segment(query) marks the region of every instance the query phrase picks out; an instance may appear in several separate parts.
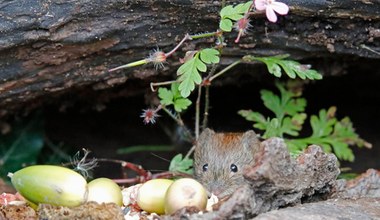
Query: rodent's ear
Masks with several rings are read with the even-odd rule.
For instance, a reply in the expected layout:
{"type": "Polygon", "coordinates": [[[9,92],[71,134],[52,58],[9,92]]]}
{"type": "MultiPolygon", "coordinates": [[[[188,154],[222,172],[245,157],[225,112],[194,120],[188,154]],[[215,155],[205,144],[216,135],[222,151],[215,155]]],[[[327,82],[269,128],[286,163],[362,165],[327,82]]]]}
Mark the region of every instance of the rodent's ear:
{"type": "Polygon", "coordinates": [[[197,141],[197,145],[201,145],[205,142],[207,142],[214,136],[215,132],[212,130],[208,128],[207,128],[203,130],[199,137],[197,141]]]}
{"type": "Polygon", "coordinates": [[[242,135],[242,142],[244,147],[249,148],[256,148],[260,145],[260,141],[257,136],[257,134],[252,130],[250,130],[246,132],[242,135]]]}

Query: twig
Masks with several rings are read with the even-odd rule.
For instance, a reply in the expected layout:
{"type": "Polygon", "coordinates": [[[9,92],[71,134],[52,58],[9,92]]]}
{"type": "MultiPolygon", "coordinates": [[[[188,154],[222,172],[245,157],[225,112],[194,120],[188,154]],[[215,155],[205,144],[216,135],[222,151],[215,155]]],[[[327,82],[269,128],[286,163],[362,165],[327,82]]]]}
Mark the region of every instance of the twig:
{"type": "Polygon", "coordinates": [[[202,89],[202,85],[199,85],[198,88],[198,94],[196,102],[196,107],[195,111],[196,109],[195,116],[195,139],[198,140],[199,134],[199,129],[200,113],[200,104],[202,89]]]}
{"type": "Polygon", "coordinates": [[[177,80],[174,80],[170,81],[160,82],[150,83],[150,87],[153,93],[154,92],[157,90],[153,87],[165,85],[168,85],[178,82],[177,80]]]}
{"type": "Polygon", "coordinates": [[[185,132],[186,137],[188,137],[190,142],[193,142],[194,140],[194,139],[193,135],[192,135],[180,116],[181,115],[175,115],[169,110],[164,106],[162,106],[162,109],[170,116],[168,117],[172,118],[181,128],[182,126],[185,132]]]}
{"type": "Polygon", "coordinates": [[[165,56],[168,57],[172,55],[186,40],[190,40],[192,39],[189,34],[186,34],[184,38],[175,46],[177,47],[175,47],[170,51],[167,53],[165,53],[165,56]]]}
{"type": "Polygon", "coordinates": [[[185,157],[185,158],[189,158],[194,151],[196,146],[194,143],[193,145],[189,151],[187,153],[185,157]]]}
{"type": "Polygon", "coordinates": [[[211,82],[216,78],[223,74],[234,67],[235,66],[241,63],[242,61],[243,60],[238,60],[234,62],[222,70],[217,73],[211,77],[209,79],[210,83],[211,82]]]}
{"type": "Polygon", "coordinates": [[[197,39],[210,37],[218,35],[220,33],[217,31],[215,32],[210,32],[198,34],[191,35],[189,36],[191,39],[192,40],[197,39]]]}
{"type": "Polygon", "coordinates": [[[205,100],[204,113],[202,125],[202,130],[203,130],[207,127],[208,121],[209,112],[208,114],[209,107],[209,85],[205,85],[205,100]]]}
{"type": "Polygon", "coordinates": [[[361,44],[360,47],[364,49],[368,50],[378,55],[380,55],[380,52],[376,51],[369,47],[363,44],[361,44]]]}
{"type": "Polygon", "coordinates": [[[107,70],[109,71],[107,72],[111,72],[125,68],[127,68],[141,65],[149,63],[151,61],[148,59],[145,59],[136,61],[120,66],[107,70]]]}
{"type": "Polygon", "coordinates": [[[175,115],[169,110],[164,106],[162,108],[175,122],[180,126],[184,126],[184,123],[180,117],[176,117],[176,115],[175,115]]]}

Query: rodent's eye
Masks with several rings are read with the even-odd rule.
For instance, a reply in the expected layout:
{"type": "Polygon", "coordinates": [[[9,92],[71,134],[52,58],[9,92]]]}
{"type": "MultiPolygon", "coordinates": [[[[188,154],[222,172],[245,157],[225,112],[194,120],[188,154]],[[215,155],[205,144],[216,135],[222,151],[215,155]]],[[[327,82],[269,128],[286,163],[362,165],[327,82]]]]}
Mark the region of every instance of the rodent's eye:
{"type": "Polygon", "coordinates": [[[207,163],[203,165],[202,168],[202,169],[204,172],[208,170],[208,164],[207,163]]]}
{"type": "Polygon", "coordinates": [[[230,169],[232,172],[236,173],[238,171],[238,167],[234,164],[231,164],[230,169]]]}

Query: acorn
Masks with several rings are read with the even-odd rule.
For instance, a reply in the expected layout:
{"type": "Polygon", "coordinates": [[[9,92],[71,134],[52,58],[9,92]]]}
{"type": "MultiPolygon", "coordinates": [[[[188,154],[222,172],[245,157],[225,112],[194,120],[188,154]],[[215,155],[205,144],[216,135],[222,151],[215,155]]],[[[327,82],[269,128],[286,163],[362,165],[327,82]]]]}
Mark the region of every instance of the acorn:
{"type": "Polygon", "coordinates": [[[173,184],[171,184],[166,193],[165,198],[165,213],[170,215],[176,212],[176,211],[185,207],[192,207],[192,206],[196,207],[200,210],[205,210],[206,208],[208,197],[207,192],[203,186],[199,182],[194,179],[190,178],[184,178],[176,180],[173,184]]]}
{"type": "Polygon", "coordinates": [[[146,182],[140,187],[138,192],[137,199],[137,203],[140,208],[145,211],[151,213],[164,214],[165,212],[165,196],[166,192],[169,187],[173,182],[173,180],[165,179],[154,179],[146,182]]]}
{"type": "Polygon", "coordinates": [[[35,204],[45,203],[60,206],[74,207],[80,205],[86,201],[88,192],[87,183],[84,177],[78,173],[70,169],[64,167],[51,165],[34,165],[22,169],[12,174],[13,173],[8,174],[15,189],[27,200],[35,204]]]}
{"type": "Polygon", "coordinates": [[[98,178],[93,180],[88,183],[88,194],[87,201],[94,201],[98,203],[111,203],[109,202],[115,203],[120,206],[122,206],[122,195],[120,187],[112,180],[108,178],[98,178]]]}

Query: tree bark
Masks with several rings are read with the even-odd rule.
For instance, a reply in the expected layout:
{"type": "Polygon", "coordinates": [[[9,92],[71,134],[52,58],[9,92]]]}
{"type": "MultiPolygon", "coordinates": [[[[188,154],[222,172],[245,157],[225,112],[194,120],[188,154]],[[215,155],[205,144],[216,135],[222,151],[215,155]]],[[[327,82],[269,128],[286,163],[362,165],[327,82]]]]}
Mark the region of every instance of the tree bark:
{"type": "MultiPolygon", "coordinates": [[[[214,40],[207,39],[188,42],[170,59],[163,70],[156,71],[152,65],[109,73],[108,69],[116,66],[147,57],[152,50],[158,48],[168,51],[187,33],[193,34],[202,32],[215,31],[218,27],[219,17],[218,13],[221,8],[221,1],[187,0],[130,1],[124,0],[86,0],[74,1],[58,0],[54,1],[38,0],[10,0],[0,2],[0,107],[3,115],[21,107],[32,106],[51,101],[54,97],[82,89],[88,92],[111,88],[119,84],[128,85],[127,80],[141,83],[141,87],[135,84],[136,89],[145,89],[148,82],[174,73],[179,64],[178,58],[183,57],[185,52],[191,49],[214,46],[214,40]]],[[[335,60],[340,59],[359,60],[366,59],[379,60],[380,42],[380,0],[356,0],[336,1],[314,0],[282,0],[290,6],[290,13],[274,24],[267,22],[263,13],[253,12],[251,19],[252,28],[239,44],[232,43],[237,32],[226,33],[227,46],[223,51],[222,65],[230,63],[246,54],[259,55],[271,55],[288,53],[295,59],[306,59],[335,60]]]]}

